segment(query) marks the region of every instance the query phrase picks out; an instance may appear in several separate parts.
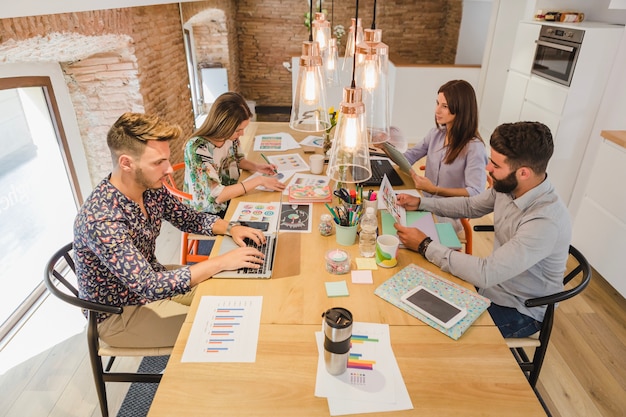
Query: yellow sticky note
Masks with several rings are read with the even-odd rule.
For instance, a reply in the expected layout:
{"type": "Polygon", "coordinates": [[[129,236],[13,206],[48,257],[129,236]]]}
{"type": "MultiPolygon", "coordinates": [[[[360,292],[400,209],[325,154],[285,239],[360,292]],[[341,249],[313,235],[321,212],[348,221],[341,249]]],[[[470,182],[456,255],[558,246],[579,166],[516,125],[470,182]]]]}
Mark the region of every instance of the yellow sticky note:
{"type": "Polygon", "coordinates": [[[355,260],[357,265],[357,269],[362,270],[377,270],[378,268],[377,264],[376,263],[375,258],[355,258],[355,260]]]}

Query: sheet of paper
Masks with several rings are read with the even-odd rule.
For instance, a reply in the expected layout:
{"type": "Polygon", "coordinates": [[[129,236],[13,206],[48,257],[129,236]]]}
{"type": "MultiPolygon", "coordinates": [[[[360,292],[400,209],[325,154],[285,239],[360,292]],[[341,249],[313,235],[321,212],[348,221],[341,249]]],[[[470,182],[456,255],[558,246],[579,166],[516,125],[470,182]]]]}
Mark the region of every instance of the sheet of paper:
{"type": "Polygon", "coordinates": [[[322,332],[316,332],[316,339],[319,352],[315,394],[319,397],[327,397],[331,416],[338,415],[410,409],[413,407],[401,374],[391,347],[388,325],[384,324],[354,322],[352,334],[350,355],[348,361],[348,369],[343,374],[336,376],[331,375],[326,371],[323,351],[324,337],[322,332]]]}
{"type": "MultiPolygon", "coordinates": [[[[275,176],[281,183],[286,184],[287,182],[295,173],[294,171],[286,171],[282,172],[278,172],[275,176]]],[[[256,177],[264,175],[266,175],[258,172],[255,172],[246,179],[246,181],[247,181],[256,177]]],[[[270,189],[269,189],[261,185],[254,188],[261,191],[266,191],[270,192],[275,191],[270,189]]]]}
{"type": "Polygon", "coordinates": [[[271,164],[275,164],[277,172],[293,172],[310,171],[310,167],[302,157],[301,155],[296,153],[291,153],[293,154],[268,155],[267,158],[271,164]]]}
{"type": "MultiPolygon", "coordinates": [[[[397,194],[407,194],[412,195],[417,197],[421,197],[421,195],[419,191],[415,189],[402,189],[397,192],[397,194]]],[[[382,198],[377,198],[378,205],[378,209],[381,210],[385,210],[386,208],[385,203],[382,198]]]]}
{"type": "Polygon", "coordinates": [[[320,136],[308,135],[310,136],[305,137],[300,143],[301,146],[306,146],[322,148],[323,146],[324,138],[320,136]]]}
{"type": "Polygon", "coordinates": [[[229,221],[254,221],[267,222],[269,223],[268,230],[273,231],[277,230],[279,220],[280,208],[280,202],[261,203],[257,202],[239,202],[235,211],[235,212],[229,221]]]}
{"type": "Polygon", "coordinates": [[[255,362],[262,303],[262,296],[202,296],[185,349],[182,356],[181,362],[255,362]]]}
{"type": "Polygon", "coordinates": [[[332,282],[326,282],[325,285],[328,298],[329,297],[338,297],[349,296],[347,285],[345,279],[344,281],[332,282]]]}
{"type": "Polygon", "coordinates": [[[255,136],[254,145],[254,151],[283,151],[300,148],[300,146],[296,140],[289,133],[279,132],[278,133],[259,135],[255,136]]]}
{"type": "Polygon", "coordinates": [[[283,203],[282,205],[279,230],[286,232],[293,232],[310,233],[312,229],[312,220],[311,216],[312,210],[312,205],[309,203],[283,203]]]}
{"type": "Polygon", "coordinates": [[[388,179],[385,174],[382,180],[379,193],[377,197],[379,200],[383,200],[384,205],[387,210],[392,216],[396,222],[403,226],[406,226],[406,213],[404,208],[398,205],[397,198],[396,194],[391,185],[388,179]]]}
{"type": "Polygon", "coordinates": [[[283,192],[284,196],[289,194],[289,188],[293,185],[313,186],[318,185],[325,185],[329,184],[330,180],[329,176],[322,175],[304,174],[300,172],[295,172],[291,179],[283,192]]]}
{"type": "Polygon", "coordinates": [[[352,270],[351,273],[352,283],[359,284],[373,284],[373,280],[372,271],[370,270],[352,270]]]}

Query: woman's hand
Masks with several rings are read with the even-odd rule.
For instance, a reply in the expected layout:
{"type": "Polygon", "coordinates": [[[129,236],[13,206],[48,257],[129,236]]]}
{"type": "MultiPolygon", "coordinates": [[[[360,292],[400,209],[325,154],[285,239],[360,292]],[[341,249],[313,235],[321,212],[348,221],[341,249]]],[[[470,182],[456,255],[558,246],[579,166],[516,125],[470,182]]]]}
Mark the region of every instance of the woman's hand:
{"type": "Polygon", "coordinates": [[[242,268],[258,268],[264,263],[264,256],[258,249],[250,247],[240,247],[218,256],[209,258],[209,261],[213,261],[221,265],[221,270],[236,270],[242,268]]]}
{"type": "Polygon", "coordinates": [[[419,190],[425,191],[431,194],[436,194],[436,188],[432,182],[426,177],[418,174],[412,170],[411,172],[411,176],[414,182],[416,189],[419,190]]]}
{"type": "Polygon", "coordinates": [[[236,225],[231,228],[230,232],[231,236],[236,244],[240,246],[246,246],[244,240],[246,237],[252,240],[258,245],[265,243],[266,239],[265,236],[261,230],[241,225],[236,225]]]}
{"type": "Polygon", "coordinates": [[[273,191],[283,191],[286,187],[286,185],[279,181],[276,177],[270,176],[262,176],[258,177],[260,180],[260,185],[261,185],[267,189],[269,189],[273,191]]]}
{"type": "Polygon", "coordinates": [[[257,172],[267,175],[276,175],[277,173],[276,166],[273,164],[257,164],[257,172]]]}

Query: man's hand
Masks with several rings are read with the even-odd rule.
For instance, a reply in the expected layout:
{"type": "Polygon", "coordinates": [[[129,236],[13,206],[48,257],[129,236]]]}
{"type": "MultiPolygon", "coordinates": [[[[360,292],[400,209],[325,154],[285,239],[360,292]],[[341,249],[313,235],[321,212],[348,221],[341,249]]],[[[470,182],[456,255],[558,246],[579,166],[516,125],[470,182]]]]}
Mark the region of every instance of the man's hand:
{"type": "Polygon", "coordinates": [[[398,223],[394,223],[394,226],[397,231],[397,235],[402,244],[407,248],[412,250],[416,252],[420,244],[427,236],[420,229],[412,227],[407,227],[403,226],[398,223]]]}
{"type": "Polygon", "coordinates": [[[417,210],[419,206],[421,201],[420,197],[415,196],[407,194],[399,194],[397,197],[398,204],[407,210],[413,211],[417,210]]]}
{"type": "Polygon", "coordinates": [[[244,240],[246,238],[253,240],[257,245],[265,243],[266,239],[262,231],[257,229],[241,225],[237,225],[232,227],[230,232],[233,239],[236,244],[240,246],[246,246],[244,240]]]}

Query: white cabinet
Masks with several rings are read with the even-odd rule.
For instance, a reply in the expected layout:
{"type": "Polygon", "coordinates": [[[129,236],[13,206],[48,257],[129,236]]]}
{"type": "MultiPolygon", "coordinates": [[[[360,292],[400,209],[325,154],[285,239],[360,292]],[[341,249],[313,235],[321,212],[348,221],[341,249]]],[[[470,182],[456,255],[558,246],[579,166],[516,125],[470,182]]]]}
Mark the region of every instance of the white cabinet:
{"type": "Polygon", "coordinates": [[[500,110],[499,123],[506,123],[519,121],[526,90],[528,84],[529,76],[512,71],[510,71],[506,81],[504,98],[500,110]]]}
{"type": "Polygon", "coordinates": [[[593,267],[619,292],[626,297],[626,255],[626,190],[621,183],[626,176],[626,149],[605,139],[601,144],[591,171],[588,184],[573,226],[572,244],[582,252],[593,267]]]}
{"type": "MultiPolygon", "coordinates": [[[[566,204],[569,204],[572,193],[595,118],[616,51],[624,29],[623,27],[592,22],[584,22],[569,26],[585,31],[570,88],[530,73],[541,23],[534,21],[521,21],[518,26],[499,117],[499,123],[520,121],[540,121],[549,127],[553,135],[555,150],[548,167],[548,174],[557,191],[566,204]]],[[[546,23],[550,26],[568,27],[569,24],[546,23]]]]}

